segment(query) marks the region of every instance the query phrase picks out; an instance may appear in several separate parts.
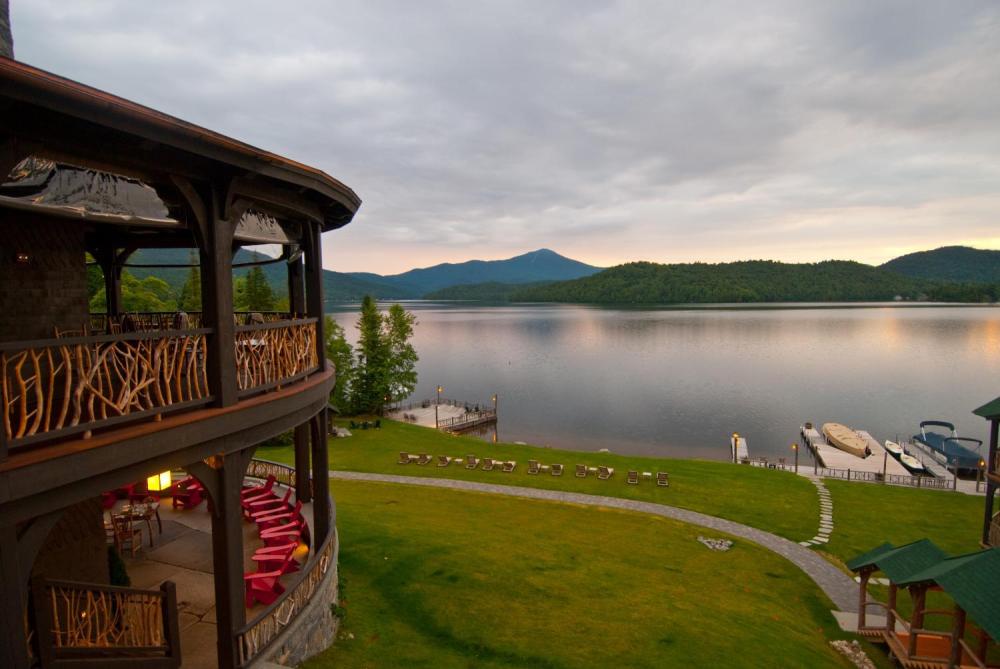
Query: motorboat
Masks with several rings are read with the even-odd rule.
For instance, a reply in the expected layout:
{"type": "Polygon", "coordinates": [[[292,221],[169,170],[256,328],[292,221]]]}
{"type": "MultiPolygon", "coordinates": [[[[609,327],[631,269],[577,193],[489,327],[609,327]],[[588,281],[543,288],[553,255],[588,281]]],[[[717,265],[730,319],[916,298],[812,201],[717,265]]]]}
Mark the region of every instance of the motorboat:
{"type": "Polygon", "coordinates": [[[864,458],[871,453],[866,441],[852,429],[842,424],[836,423],[827,423],[822,426],[822,431],[829,443],[837,448],[860,458],[864,458]]]}
{"type": "Polygon", "coordinates": [[[898,456],[900,461],[909,471],[916,473],[925,471],[923,464],[915,457],[906,453],[902,453],[898,456]]]}

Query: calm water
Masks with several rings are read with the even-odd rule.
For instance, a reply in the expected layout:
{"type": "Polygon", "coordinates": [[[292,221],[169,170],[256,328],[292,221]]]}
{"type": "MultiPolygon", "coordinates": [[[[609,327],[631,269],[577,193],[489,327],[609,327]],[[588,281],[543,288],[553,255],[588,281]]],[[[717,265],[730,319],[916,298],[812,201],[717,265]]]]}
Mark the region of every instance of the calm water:
{"type": "MultiPolygon", "coordinates": [[[[417,398],[433,397],[435,385],[444,385],[444,396],[481,402],[499,393],[499,439],[585,450],[608,448],[618,453],[658,454],[719,459],[728,458],[728,435],[735,430],[747,436],[752,455],[786,455],[802,421],[839,422],[870,431],[878,439],[915,434],[921,419],[945,419],[957,424],[960,435],[986,439],[986,423],[970,411],[1000,394],[1000,307],[753,308],[629,309],[570,306],[481,306],[412,302],[405,305],[418,316],[415,345],[420,356],[417,398]]],[[[355,334],[356,306],[332,313],[352,338],[355,334]]]]}

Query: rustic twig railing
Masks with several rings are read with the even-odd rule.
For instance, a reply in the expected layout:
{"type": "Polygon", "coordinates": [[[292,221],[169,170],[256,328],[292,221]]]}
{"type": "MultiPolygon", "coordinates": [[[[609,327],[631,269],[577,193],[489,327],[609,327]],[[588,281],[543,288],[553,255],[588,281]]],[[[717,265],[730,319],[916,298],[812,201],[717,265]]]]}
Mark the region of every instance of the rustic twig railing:
{"type": "Polygon", "coordinates": [[[472,427],[486,423],[494,422],[497,418],[497,412],[493,409],[476,411],[469,411],[462,415],[450,418],[440,419],[438,422],[438,428],[443,430],[454,431],[472,427]]]}
{"type": "Polygon", "coordinates": [[[316,593],[333,563],[337,539],[337,532],[332,528],[329,534],[298,576],[299,580],[286,590],[282,596],[237,633],[237,642],[239,657],[239,664],[243,666],[260,656],[288,626],[292,624],[316,593]]]}
{"type": "MultiPolygon", "coordinates": [[[[245,474],[245,477],[262,480],[266,480],[269,476],[273,476],[276,482],[287,487],[295,489],[297,477],[295,468],[285,464],[261,459],[253,458],[250,463],[245,474]]],[[[310,481],[310,490],[312,483],[311,478],[310,481]]]]}
{"type": "Polygon", "coordinates": [[[32,605],[38,656],[42,668],[96,666],[100,663],[130,658],[138,665],[163,669],[179,667],[181,658],[175,586],[169,581],[162,584],[160,590],[144,590],[39,579],[32,582],[32,605]]]}
{"type": "Polygon", "coordinates": [[[993,516],[990,526],[988,537],[989,545],[993,547],[1000,547],[1000,511],[993,516]]]}
{"type": "Polygon", "coordinates": [[[242,395],[269,389],[297,380],[316,370],[319,364],[316,343],[316,318],[310,318],[240,326],[236,328],[235,347],[238,389],[242,395]]]}
{"type": "Polygon", "coordinates": [[[132,418],[155,414],[164,410],[207,403],[210,399],[205,362],[207,328],[66,338],[0,344],[0,399],[2,403],[2,438],[11,447],[93,429],[132,418]]]}

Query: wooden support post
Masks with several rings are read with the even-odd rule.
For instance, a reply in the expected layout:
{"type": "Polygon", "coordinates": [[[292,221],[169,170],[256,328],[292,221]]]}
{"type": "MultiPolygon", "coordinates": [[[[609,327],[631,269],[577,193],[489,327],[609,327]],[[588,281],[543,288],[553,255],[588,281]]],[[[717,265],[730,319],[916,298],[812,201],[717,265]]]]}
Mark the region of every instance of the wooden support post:
{"type": "Polygon", "coordinates": [[[161,615],[164,623],[166,640],[168,648],[166,655],[170,658],[175,659],[178,666],[182,663],[176,590],[175,584],[171,581],[164,581],[159,588],[163,594],[161,615]]]}
{"type": "Polygon", "coordinates": [[[310,449],[311,429],[309,421],[294,428],[294,452],[296,476],[296,499],[306,503],[312,500],[312,494],[310,478],[310,449]]]}
{"type": "Polygon", "coordinates": [[[0,529],[0,666],[15,669],[25,669],[29,666],[24,621],[25,592],[27,584],[27,576],[22,574],[19,567],[17,534],[15,525],[2,525],[0,529]]]}
{"type": "Polygon", "coordinates": [[[870,578],[871,572],[870,570],[864,570],[860,576],[859,599],[858,624],[858,631],[865,627],[866,622],[867,583],[868,584],[870,578]]]}
{"type": "Polygon", "coordinates": [[[214,329],[207,342],[207,370],[210,387],[217,406],[227,406],[237,403],[237,384],[234,340],[235,342],[232,270],[232,248],[234,224],[215,215],[205,231],[205,245],[202,249],[201,258],[203,320],[205,326],[214,329]]]}
{"type": "Polygon", "coordinates": [[[325,423],[325,410],[322,410],[310,420],[310,424],[312,440],[312,458],[313,508],[315,536],[314,537],[315,547],[321,544],[331,531],[330,522],[331,502],[329,490],[329,473],[328,456],[325,423]]]}
{"type": "Polygon", "coordinates": [[[951,629],[952,639],[948,663],[949,669],[959,667],[961,662],[962,649],[960,643],[964,637],[966,624],[966,613],[962,607],[955,605],[954,610],[952,630],[951,629]]]}
{"type": "Polygon", "coordinates": [[[908,641],[908,656],[913,657],[917,652],[917,630],[922,629],[924,622],[924,615],[927,586],[921,585],[911,588],[911,595],[913,602],[913,610],[910,623],[910,633],[908,641]]]}
{"type": "Polygon", "coordinates": [[[208,492],[212,502],[212,536],[217,635],[218,666],[222,669],[235,669],[239,663],[239,658],[237,633],[246,623],[245,590],[243,575],[243,540],[240,495],[245,470],[252,455],[252,448],[241,452],[215,456],[208,461],[192,464],[186,469],[200,480],[208,492]]]}
{"type": "Polygon", "coordinates": [[[303,316],[306,311],[304,281],[304,270],[301,251],[294,246],[288,244],[285,248],[287,253],[291,254],[287,263],[288,286],[289,296],[289,309],[292,315],[303,316]]]}
{"type": "Polygon", "coordinates": [[[887,633],[891,634],[895,634],[895,610],[897,602],[897,587],[894,583],[890,582],[887,598],[887,607],[886,611],[887,623],[887,633]]]}
{"type": "Polygon", "coordinates": [[[321,233],[318,225],[308,224],[303,232],[307,239],[305,275],[307,316],[317,318],[316,327],[316,343],[320,369],[325,369],[326,358],[325,353],[324,314],[322,284],[322,262],[321,233]]]}
{"type": "Polygon", "coordinates": [[[998,436],[1000,432],[1000,418],[995,418],[990,421],[990,436],[988,454],[986,461],[986,490],[984,508],[984,517],[981,542],[983,546],[988,546],[996,491],[997,487],[989,473],[998,467],[998,436]]]}

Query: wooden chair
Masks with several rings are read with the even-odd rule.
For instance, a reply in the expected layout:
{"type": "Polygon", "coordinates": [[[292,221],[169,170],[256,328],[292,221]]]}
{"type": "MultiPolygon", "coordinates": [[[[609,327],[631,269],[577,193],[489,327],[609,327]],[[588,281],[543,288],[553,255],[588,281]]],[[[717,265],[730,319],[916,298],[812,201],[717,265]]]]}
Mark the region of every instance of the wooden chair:
{"type": "Polygon", "coordinates": [[[81,328],[75,329],[61,329],[57,327],[53,328],[55,338],[66,338],[87,336],[88,328],[85,323],[81,328]]]}
{"type": "Polygon", "coordinates": [[[254,516],[253,520],[262,530],[277,526],[290,521],[297,521],[301,520],[302,501],[297,501],[294,507],[285,508],[269,513],[254,516]]]}
{"type": "Polygon", "coordinates": [[[669,486],[668,472],[657,472],[656,477],[656,481],[658,486],[667,487],[669,486]]]}
{"type": "Polygon", "coordinates": [[[406,452],[399,452],[399,459],[397,464],[409,464],[411,461],[411,456],[406,452]]]}
{"type": "Polygon", "coordinates": [[[540,465],[539,461],[533,460],[529,460],[528,463],[527,474],[538,474],[540,470],[540,465]]]}
{"type": "Polygon", "coordinates": [[[124,554],[128,550],[133,558],[142,547],[142,529],[134,526],[131,514],[113,514],[112,519],[114,530],[115,546],[120,554],[124,554]]]}
{"type": "Polygon", "coordinates": [[[418,457],[416,461],[416,465],[426,465],[433,461],[433,456],[425,453],[421,453],[418,457]]]}
{"type": "Polygon", "coordinates": [[[241,490],[241,500],[249,500],[255,498],[265,497],[271,494],[273,487],[276,482],[274,475],[268,475],[266,481],[262,484],[258,486],[254,486],[246,487],[241,490]]]}
{"type": "Polygon", "coordinates": [[[552,464],[550,472],[552,476],[560,476],[563,474],[564,466],[561,464],[552,464]]]}
{"type": "Polygon", "coordinates": [[[491,458],[486,458],[483,462],[481,469],[484,471],[492,471],[497,463],[498,462],[491,458]]]}
{"type": "Polygon", "coordinates": [[[279,546],[260,548],[250,558],[256,563],[259,572],[279,571],[283,574],[298,571],[300,564],[294,559],[293,554],[297,548],[297,544],[289,543],[279,546]]]}
{"type": "Polygon", "coordinates": [[[480,461],[475,455],[467,455],[466,461],[465,468],[471,470],[476,469],[480,461]]]}
{"type": "Polygon", "coordinates": [[[503,473],[512,473],[515,469],[517,464],[516,461],[507,461],[502,463],[501,468],[503,473]]]}
{"type": "Polygon", "coordinates": [[[629,470],[627,473],[626,484],[637,485],[639,482],[639,475],[638,471],[634,470],[629,470]]]}
{"type": "Polygon", "coordinates": [[[586,478],[588,471],[587,465],[577,464],[575,467],[575,477],[586,478]]]}
{"type": "Polygon", "coordinates": [[[613,476],[615,469],[612,467],[602,465],[598,467],[598,478],[601,480],[607,480],[613,476]]]}
{"type": "Polygon", "coordinates": [[[293,490],[289,487],[282,498],[278,498],[272,495],[270,498],[242,502],[242,506],[245,518],[252,519],[255,517],[267,515],[286,507],[290,506],[290,501],[293,490]]]}
{"type": "Polygon", "coordinates": [[[244,573],[246,588],[246,607],[251,608],[258,601],[266,606],[274,602],[285,590],[279,579],[283,572],[279,571],[268,572],[244,573]]]}
{"type": "Polygon", "coordinates": [[[172,507],[175,509],[191,509],[197,507],[205,498],[206,492],[201,483],[193,477],[189,477],[179,482],[175,486],[172,498],[172,507]]]}
{"type": "Polygon", "coordinates": [[[438,456],[438,460],[437,467],[447,467],[451,463],[452,459],[450,456],[441,455],[438,456]]]}

